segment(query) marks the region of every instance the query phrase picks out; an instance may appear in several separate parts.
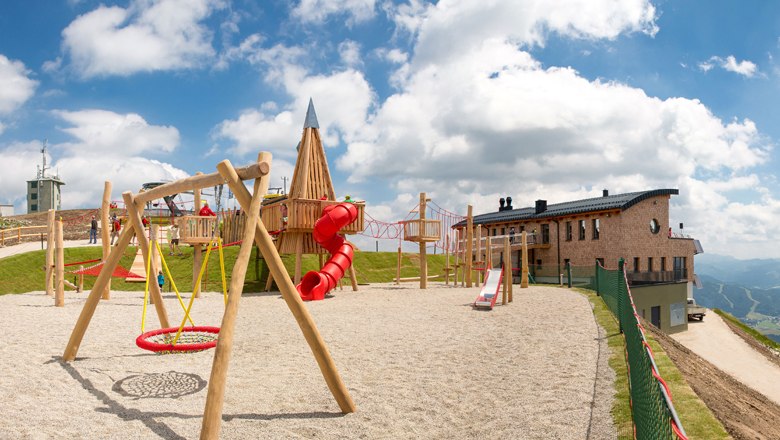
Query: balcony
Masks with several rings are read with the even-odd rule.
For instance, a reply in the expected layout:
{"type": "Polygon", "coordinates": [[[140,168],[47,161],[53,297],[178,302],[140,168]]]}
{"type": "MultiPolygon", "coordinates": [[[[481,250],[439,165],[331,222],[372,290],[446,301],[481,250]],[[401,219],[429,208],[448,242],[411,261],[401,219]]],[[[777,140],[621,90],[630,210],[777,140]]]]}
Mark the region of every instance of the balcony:
{"type": "Polygon", "coordinates": [[[441,221],[425,219],[425,220],[418,219],[416,220],[403,221],[404,233],[404,240],[412,242],[435,242],[440,240],[441,236],[441,221]]]}
{"type": "Polygon", "coordinates": [[[627,280],[630,285],[641,285],[667,283],[688,281],[687,270],[686,268],[676,269],[677,270],[667,271],[635,272],[627,272],[627,280]]]}
{"type": "MultiPolygon", "coordinates": [[[[284,199],[263,205],[261,211],[261,220],[269,231],[275,231],[285,229],[292,232],[312,232],[315,222],[321,217],[324,206],[342,203],[336,201],[305,199],[284,199]],[[283,222],[285,208],[287,212],[287,224],[283,222]]],[[[364,231],[364,216],[365,202],[352,202],[357,209],[358,213],[356,220],[343,228],[339,233],[346,234],[354,234],[364,231]]]]}

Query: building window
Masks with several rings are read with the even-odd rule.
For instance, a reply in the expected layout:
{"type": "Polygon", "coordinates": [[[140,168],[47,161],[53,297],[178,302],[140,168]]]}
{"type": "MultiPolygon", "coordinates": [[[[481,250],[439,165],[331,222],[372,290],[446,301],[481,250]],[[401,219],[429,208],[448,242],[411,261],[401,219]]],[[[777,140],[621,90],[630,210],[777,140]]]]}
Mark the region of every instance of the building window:
{"type": "Polygon", "coordinates": [[[542,226],[541,224],[542,232],[542,244],[549,244],[550,240],[550,231],[549,224],[543,224],[542,226]]]}
{"type": "Polygon", "coordinates": [[[505,228],[501,228],[501,235],[504,236],[505,234],[505,228]]]}
{"type": "Polygon", "coordinates": [[[30,194],[31,200],[37,200],[38,196],[37,198],[38,194],[36,193],[32,193],[30,194]]]}
{"type": "Polygon", "coordinates": [[[36,212],[38,211],[38,205],[36,204],[31,204],[31,211],[36,212]]]}
{"type": "Polygon", "coordinates": [[[647,270],[648,272],[652,272],[653,270],[653,257],[648,257],[647,262],[647,270]]]}
{"type": "Polygon", "coordinates": [[[634,262],[633,271],[636,272],[640,272],[640,258],[638,257],[634,257],[634,262]]]}
{"type": "Polygon", "coordinates": [[[657,219],[653,218],[650,222],[650,230],[652,234],[657,234],[660,230],[660,224],[657,219]]]}
{"type": "Polygon", "coordinates": [[[686,257],[673,257],[673,264],[674,278],[676,281],[679,280],[687,279],[686,257]]]}
{"type": "Polygon", "coordinates": [[[568,259],[564,259],[564,268],[568,268],[570,264],[570,259],[566,258],[568,259]]]}
{"type": "Polygon", "coordinates": [[[542,261],[541,259],[537,259],[537,267],[540,271],[542,267],[542,261]]]}
{"type": "Polygon", "coordinates": [[[520,233],[524,232],[525,230],[525,225],[520,225],[519,229],[520,233]]]}
{"type": "Polygon", "coordinates": [[[567,221],[566,224],[566,241],[571,241],[573,237],[572,221],[567,221]]]}
{"type": "Polygon", "coordinates": [[[660,264],[660,271],[666,271],[666,257],[661,257],[660,264]]]}
{"type": "Polygon", "coordinates": [[[592,219],[592,228],[593,230],[592,235],[592,239],[594,240],[598,240],[600,235],[600,220],[598,219],[592,219]]]}
{"type": "Polygon", "coordinates": [[[30,182],[30,188],[32,189],[36,189],[38,187],[38,183],[37,181],[34,181],[30,182]]]}
{"type": "Polygon", "coordinates": [[[585,220],[580,220],[578,221],[579,233],[579,240],[585,240],[586,232],[585,220]]]}

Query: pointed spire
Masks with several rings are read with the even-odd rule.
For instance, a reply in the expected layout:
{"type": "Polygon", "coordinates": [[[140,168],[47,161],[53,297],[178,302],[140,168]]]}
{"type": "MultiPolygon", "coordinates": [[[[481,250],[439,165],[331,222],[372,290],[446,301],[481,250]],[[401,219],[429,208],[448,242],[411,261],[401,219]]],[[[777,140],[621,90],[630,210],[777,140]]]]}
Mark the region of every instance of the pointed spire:
{"type": "Polygon", "coordinates": [[[304,128],[319,128],[318,122],[312,99],[310,98],[304,124],[304,128]]]}

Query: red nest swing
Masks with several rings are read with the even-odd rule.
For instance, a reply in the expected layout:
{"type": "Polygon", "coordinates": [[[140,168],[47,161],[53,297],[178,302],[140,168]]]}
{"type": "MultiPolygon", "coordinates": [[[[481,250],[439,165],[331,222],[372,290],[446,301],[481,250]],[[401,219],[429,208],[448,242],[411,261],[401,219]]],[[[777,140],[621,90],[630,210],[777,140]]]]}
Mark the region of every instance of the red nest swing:
{"type": "Polygon", "coordinates": [[[136,339],[136,344],[139,348],[158,353],[171,353],[178,352],[182,353],[191,352],[198,352],[216,347],[220,327],[204,326],[190,326],[188,327],[183,327],[178,341],[174,344],[175,336],[179,331],[179,327],[173,327],[153,330],[142,334],[136,339]]]}

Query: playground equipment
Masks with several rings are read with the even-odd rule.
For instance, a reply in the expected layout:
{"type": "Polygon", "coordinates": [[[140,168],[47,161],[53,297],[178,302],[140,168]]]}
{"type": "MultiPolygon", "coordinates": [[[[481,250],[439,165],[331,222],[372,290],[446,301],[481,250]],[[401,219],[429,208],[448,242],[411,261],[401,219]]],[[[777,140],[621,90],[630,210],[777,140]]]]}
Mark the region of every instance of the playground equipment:
{"type": "Polygon", "coordinates": [[[488,270],[485,277],[485,281],[479,295],[474,301],[473,306],[477,308],[488,308],[492,310],[495,305],[498,295],[498,291],[502,283],[504,272],[504,268],[500,269],[492,269],[488,270]]]}
{"type": "MultiPolygon", "coordinates": [[[[110,275],[130,241],[133,233],[143,231],[140,212],[146,201],[179,192],[203,188],[227,181],[248,218],[239,252],[232,273],[227,304],[221,325],[210,377],[201,431],[201,439],[218,439],[222,413],[223,399],[236,319],[252,245],[256,243],[278,283],[282,296],[296,320],[313,353],[327,384],[343,413],[355,412],[355,406],[338,372],[327,348],[313,320],[285,269],[280,257],[264,224],[259,218],[260,204],[267,187],[271,158],[270,153],[260,153],[257,163],[237,170],[226,160],[217,165],[218,173],[194,176],[157,187],[141,194],[123,193],[130,221],[121,233],[118,244],[113,248],[86,301],[72,332],[62,357],[63,361],[70,362],[74,360],[110,275]],[[243,180],[255,179],[252,195],[245,186],[243,180]]],[[[157,283],[152,283],[150,291],[161,327],[170,328],[167,314],[157,283]]],[[[141,232],[138,237],[139,244],[148,259],[150,242],[141,232]]]]}
{"type": "Polygon", "coordinates": [[[326,293],[333,289],[351,266],[354,252],[353,247],[343,236],[338,235],[338,231],[355,220],[358,214],[357,209],[352,203],[339,203],[341,204],[325,206],[321,217],[315,224],[313,231],[313,239],[332,255],[319,272],[311,271],[307,273],[296,287],[304,301],[324,299],[326,293]]]}
{"type": "MultiPolygon", "coordinates": [[[[419,279],[420,285],[420,289],[426,289],[428,279],[426,243],[439,241],[441,238],[441,221],[437,220],[430,220],[426,219],[426,204],[431,200],[426,197],[426,193],[420,193],[420,202],[418,208],[418,219],[403,221],[404,241],[419,242],[420,268],[420,275],[419,279]]],[[[396,279],[401,282],[400,276],[396,279]]],[[[399,259],[399,272],[400,270],[400,257],[399,259]]],[[[399,257],[401,249],[399,245],[399,257]]]]}
{"type": "MultiPolygon", "coordinates": [[[[285,195],[265,200],[261,211],[262,223],[272,231],[277,231],[276,248],[280,254],[295,254],[295,266],[293,279],[297,285],[301,280],[301,263],[303,254],[319,254],[321,259],[325,249],[313,237],[316,222],[329,206],[337,205],[335,194],[323,146],[321,141],[318,123],[312,100],[310,100],[306,115],[302,136],[298,146],[298,153],[289,193],[285,195]]],[[[357,209],[355,218],[339,230],[343,234],[356,234],[364,230],[364,202],[350,202],[357,209]]],[[[357,292],[357,282],[353,266],[349,264],[349,273],[353,290],[357,292]]],[[[266,284],[266,290],[270,290],[271,284],[277,276],[272,273],[266,284]]]]}
{"type": "MultiPolygon", "coordinates": [[[[186,352],[194,352],[214,348],[218,341],[219,328],[211,326],[196,326],[190,315],[195,296],[191,296],[188,306],[185,306],[172,274],[166,262],[155,231],[150,248],[150,253],[156,251],[177,298],[184,312],[184,316],[179,326],[154,330],[149,332],[145,332],[146,305],[148,300],[149,283],[155,276],[147,265],[146,285],[144,293],[144,304],[142,313],[141,328],[142,333],[136,340],[136,345],[140,348],[159,353],[186,352]],[[191,325],[186,327],[188,320],[191,325]]],[[[221,239],[217,237],[209,243],[206,254],[206,261],[216,242],[219,250],[220,264],[224,301],[226,305],[228,299],[221,239]]],[[[203,276],[206,266],[204,265],[199,273],[198,282],[203,276]]],[[[147,264],[151,265],[153,254],[147,258],[147,264]]]]}

